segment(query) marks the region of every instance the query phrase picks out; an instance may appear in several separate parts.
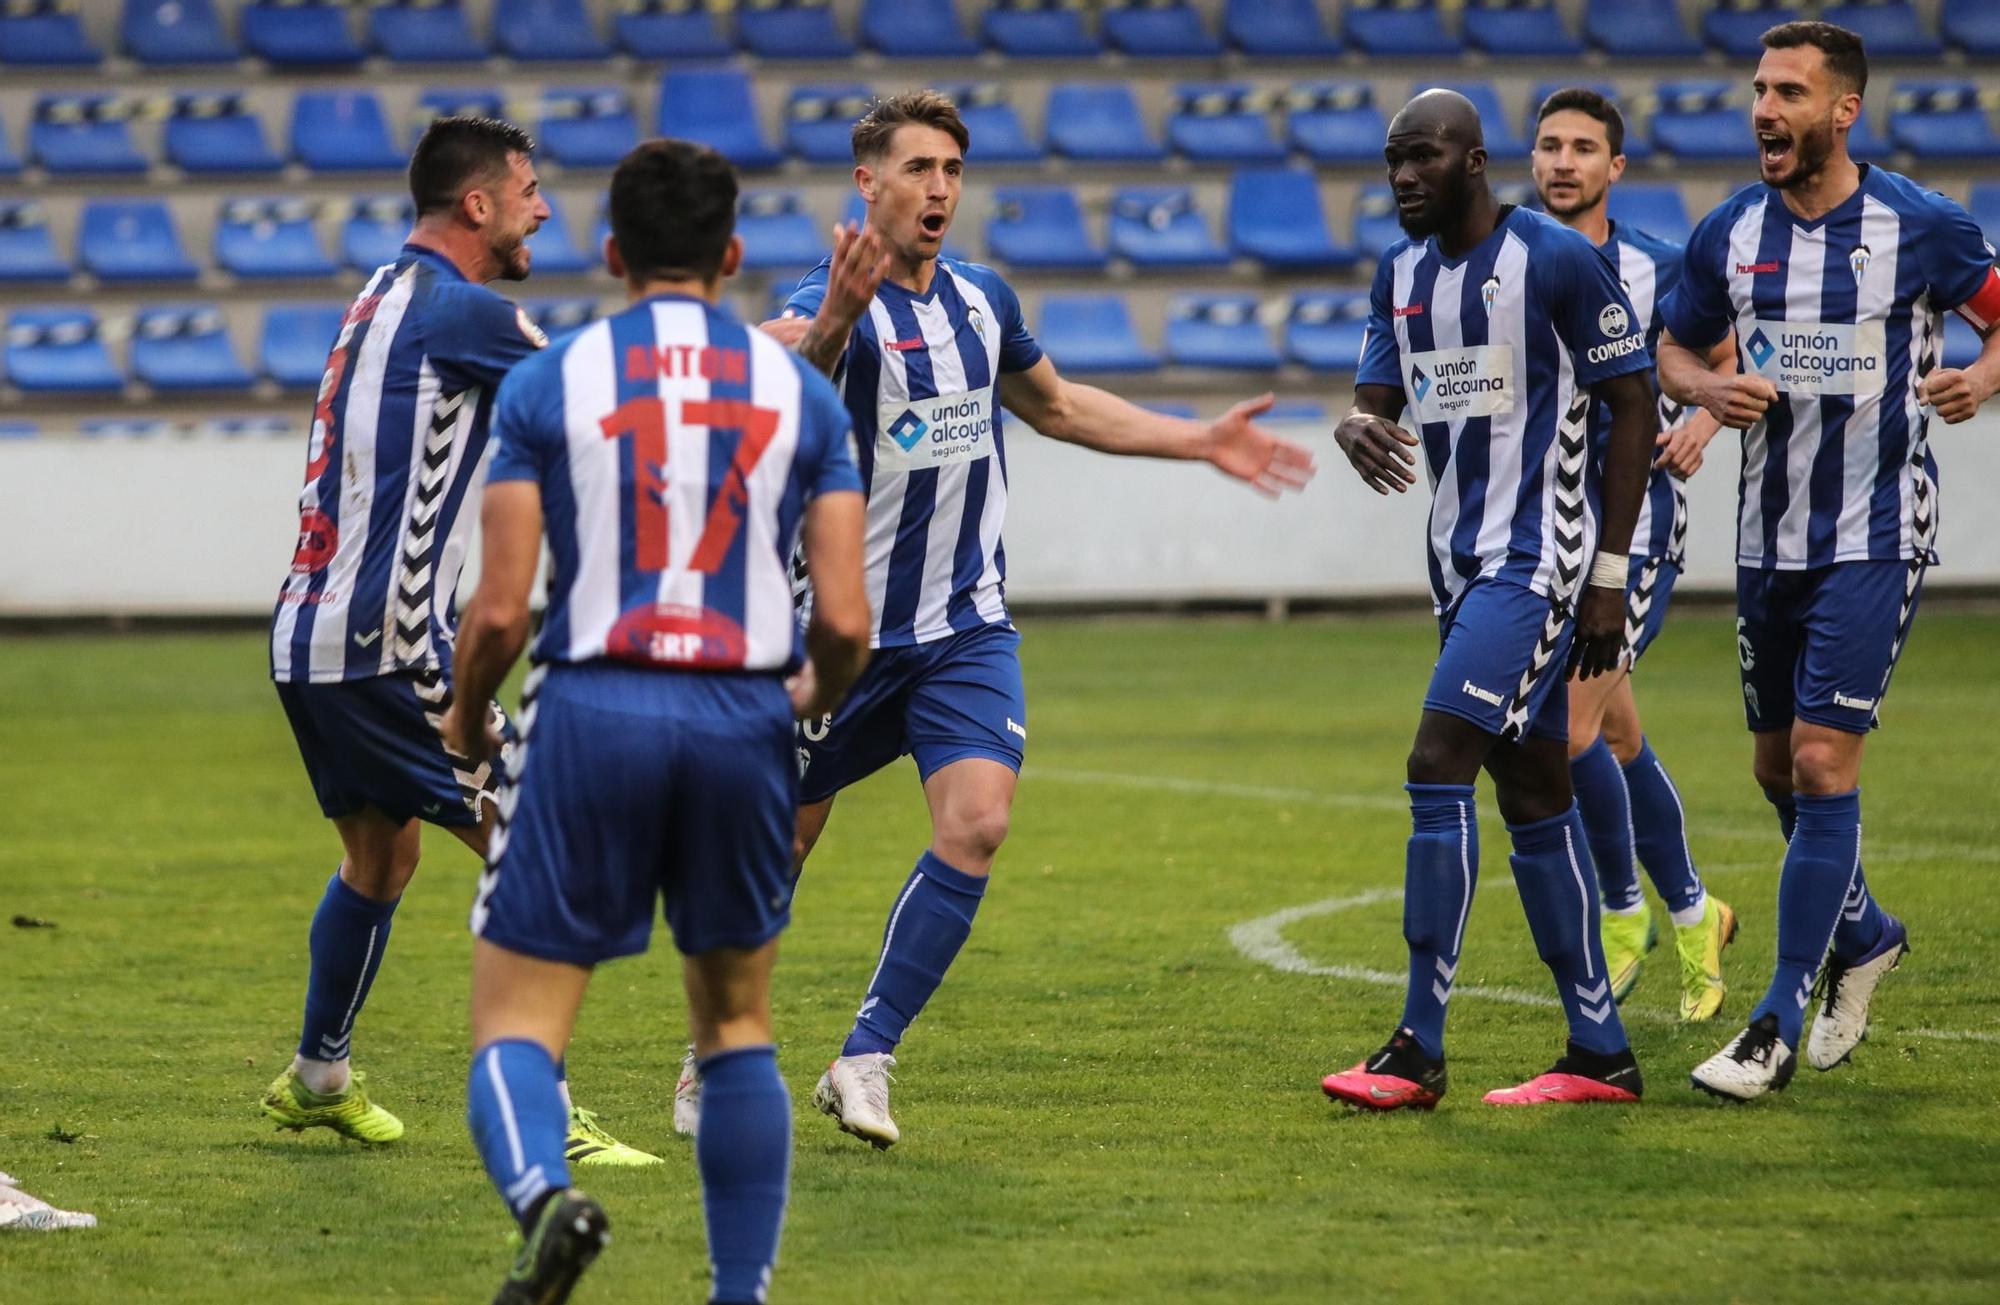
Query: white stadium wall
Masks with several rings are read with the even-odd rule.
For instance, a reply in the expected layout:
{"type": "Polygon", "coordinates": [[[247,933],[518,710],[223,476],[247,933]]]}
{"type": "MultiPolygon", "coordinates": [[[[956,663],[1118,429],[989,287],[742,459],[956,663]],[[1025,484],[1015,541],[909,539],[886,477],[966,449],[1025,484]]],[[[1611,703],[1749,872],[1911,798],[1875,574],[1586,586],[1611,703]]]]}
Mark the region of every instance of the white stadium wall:
{"type": "MultiPolygon", "coordinates": [[[[1284,428],[1314,448],[1322,473],[1303,493],[1270,503],[1205,467],[1108,458],[1017,432],[1009,443],[1010,501],[1006,535],[1011,597],[1035,604],[1225,600],[1259,602],[1381,597],[1421,599],[1426,587],[1422,550],[1427,491],[1383,499],[1359,485],[1323,425],[1284,428]]],[[[268,612],[291,552],[297,518],[292,506],[305,460],[301,439],[201,437],[0,440],[0,616],[250,616],[268,612]]],[[[2000,585],[2000,538],[1991,507],[2000,492],[2000,413],[1989,411],[1965,426],[1935,428],[1934,446],[1943,471],[1943,521],[1935,585],[2000,585]]],[[[1727,434],[1711,446],[1709,465],[1692,481],[1688,587],[1724,591],[1733,583],[1732,532],[1737,454],[1727,434]]]]}

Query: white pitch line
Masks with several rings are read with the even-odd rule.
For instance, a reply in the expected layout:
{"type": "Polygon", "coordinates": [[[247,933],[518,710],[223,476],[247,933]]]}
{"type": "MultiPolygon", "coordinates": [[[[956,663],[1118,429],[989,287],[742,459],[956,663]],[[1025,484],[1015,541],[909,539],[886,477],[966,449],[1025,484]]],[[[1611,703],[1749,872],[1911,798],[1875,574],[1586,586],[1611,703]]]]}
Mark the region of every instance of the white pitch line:
{"type": "MultiPolygon", "coordinates": [[[[1099,771],[1032,765],[1021,771],[1024,777],[1074,784],[1129,788],[1335,808],[1408,812],[1407,800],[1385,795],[1254,785],[1194,778],[1099,771]]],[[[1969,842],[1958,846],[1870,841],[1864,843],[1863,862],[1942,861],[1946,862],[2000,864],[2000,845],[1982,845],[1969,842]]],[[[1772,848],[1774,870],[1779,860],[1780,839],[1774,816],[1771,824],[1751,827],[1697,823],[1692,830],[1697,837],[1762,841],[1772,848]]]]}

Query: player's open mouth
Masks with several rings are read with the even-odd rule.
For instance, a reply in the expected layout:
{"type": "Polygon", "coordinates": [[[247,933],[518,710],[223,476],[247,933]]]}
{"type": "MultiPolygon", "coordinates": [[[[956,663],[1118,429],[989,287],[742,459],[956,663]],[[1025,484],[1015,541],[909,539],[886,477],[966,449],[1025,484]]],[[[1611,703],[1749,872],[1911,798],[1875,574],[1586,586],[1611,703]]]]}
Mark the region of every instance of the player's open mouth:
{"type": "Polygon", "coordinates": [[[1792,148],[1792,140],[1788,137],[1766,132],[1758,132],[1758,138],[1761,160],[1766,167],[1775,166],[1781,163],[1790,155],[1792,148]]]}
{"type": "Polygon", "coordinates": [[[923,215],[920,219],[920,227],[924,234],[932,238],[941,238],[945,231],[947,224],[946,216],[942,213],[932,213],[923,215]]]}

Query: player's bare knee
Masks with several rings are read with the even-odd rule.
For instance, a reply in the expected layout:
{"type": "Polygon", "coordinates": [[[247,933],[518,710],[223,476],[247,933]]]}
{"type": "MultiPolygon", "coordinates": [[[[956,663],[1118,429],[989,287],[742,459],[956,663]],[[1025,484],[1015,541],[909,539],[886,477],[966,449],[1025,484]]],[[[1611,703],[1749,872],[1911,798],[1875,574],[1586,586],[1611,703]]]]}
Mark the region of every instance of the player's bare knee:
{"type": "Polygon", "coordinates": [[[1628,766],[1638,758],[1643,742],[1643,735],[1614,727],[1608,719],[1601,734],[1613,756],[1621,766],[1628,766]]]}
{"type": "Polygon", "coordinates": [[[1445,741],[1427,738],[1420,734],[1406,761],[1406,773],[1409,783],[1437,785],[1469,783],[1477,768],[1476,762],[1470,763],[1459,754],[1459,750],[1445,741]]]}
{"type": "Polygon", "coordinates": [[[397,848],[384,855],[349,855],[343,859],[340,873],[343,882],[363,897],[380,902],[394,901],[400,897],[413,876],[419,859],[419,852],[414,846],[407,850],[397,848]]]}
{"type": "Polygon", "coordinates": [[[1851,750],[1833,741],[1818,739],[1801,740],[1794,748],[1788,781],[1793,792],[1806,795],[1827,796],[1845,792],[1855,787],[1851,750]]]}
{"type": "Polygon", "coordinates": [[[1010,813],[1007,803],[995,802],[953,812],[938,832],[941,850],[950,849],[946,859],[966,873],[983,873],[997,854],[1009,833],[1010,813]]]}

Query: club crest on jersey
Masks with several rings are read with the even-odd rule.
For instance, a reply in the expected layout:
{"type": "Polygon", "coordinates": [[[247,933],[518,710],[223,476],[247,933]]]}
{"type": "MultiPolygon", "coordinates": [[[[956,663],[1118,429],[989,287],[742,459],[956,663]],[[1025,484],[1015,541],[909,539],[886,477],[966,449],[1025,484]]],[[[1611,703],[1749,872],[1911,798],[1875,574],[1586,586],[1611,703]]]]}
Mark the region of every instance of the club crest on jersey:
{"type": "Polygon", "coordinates": [[[928,424],[913,411],[906,408],[903,413],[888,429],[887,434],[906,452],[913,450],[917,444],[923,440],[929,429],[928,424]]]}
{"type": "Polygon", "coordinates": [[[968,309],[967,320],[970,327],[976,336],[983,341],[985,337],[985,323],[982,313],[976,307],[968,309]]]}
{"type": "Polygon", "coordinates": [[[1630,326],[1629,316],[1621,305],[1614,303],[1603,306],[1598,319],[1598,326],[1601,333],[1607,337],[1615,338],[1623,336],[1630,326]]]}
{"type": "Polygon", "coordinates": [[[1497,298],[1501,284],[1497,275],[1488,279],[1481,287],[1481,295],[1485,310],[1490,316],[1497,298]]]}
{"type": "Polygon", "coordinates": [[[1865,243],[1857,246],[1849,255],[1849,264],[1857,286],[1862,282],[1866,269],[1871,258],[1871,251],[1865,243]]]}

